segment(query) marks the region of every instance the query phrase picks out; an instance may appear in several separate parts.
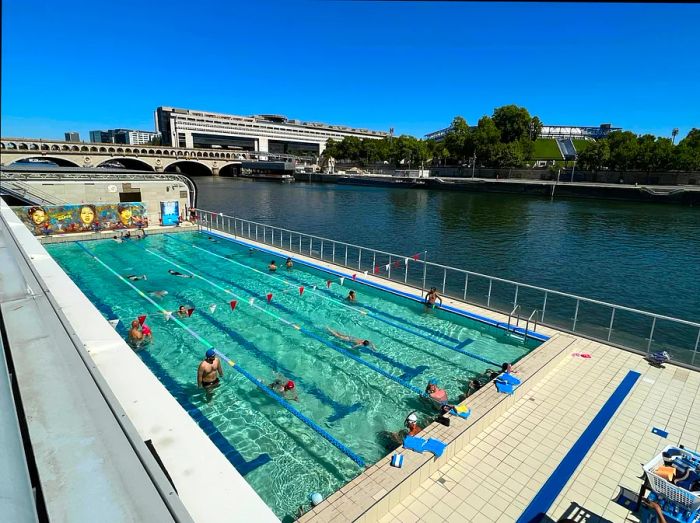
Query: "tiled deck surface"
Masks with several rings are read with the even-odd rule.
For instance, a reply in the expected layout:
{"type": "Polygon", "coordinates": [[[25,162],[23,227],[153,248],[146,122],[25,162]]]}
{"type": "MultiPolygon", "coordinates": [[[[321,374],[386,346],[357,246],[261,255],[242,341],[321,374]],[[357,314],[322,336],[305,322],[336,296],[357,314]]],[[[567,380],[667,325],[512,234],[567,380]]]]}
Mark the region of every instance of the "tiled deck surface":
{"type": "Polygon", "coordinates": [[[393,507],[380,522],[515,522],[630,369],[642,374],[630,393],[566,484],[547,514],[554,522],[565,515],[587,523],[637,521],[636,516],[613,502],[619,491],[618,484],[637,492],[641,485],[641,466],[667,445],[680,443],[692,449],[700,449],[700,373],[667,365],[665,369],[654,368],[637,355],[622,350],[579,338],[574,350],[592,354],[591,359],[568,356],[516,402],[509,410],[446,463],[417,489],[393,507]],[[653,426],[670,432],[667,440],[650,433],[653,426]]]}

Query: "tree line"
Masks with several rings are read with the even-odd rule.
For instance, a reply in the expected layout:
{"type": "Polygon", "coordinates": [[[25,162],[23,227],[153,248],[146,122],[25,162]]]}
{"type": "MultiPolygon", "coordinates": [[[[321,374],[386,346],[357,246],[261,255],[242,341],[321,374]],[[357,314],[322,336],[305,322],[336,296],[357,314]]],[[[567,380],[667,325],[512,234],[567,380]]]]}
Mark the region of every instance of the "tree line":
{"type": "MultiPolygon", "coordinates": [[[[494,109],[492,116],[484,116],[471,128],[463,117],[456,115],[442,140],[420,139],[407,135],[378,139],[362,139],[355,137],[346,137],[340,141],[328,140],[324,155],[365,165],[381,162],[387,162],[397,166],[419,167],[423,165],[470,165],[474,162],[479,166],[494,168],[513,168],[522,167],[533,158],[535,140],[541,135],[542,123],[539,117],[530,115],[527,109],[514,105],[507,105],[494,109]]],[[[581,169],[596,171],[606,168],[617,170],[700,170],[700,129],[693,129],[677,146],[669,139],[648,135],[638,136],[628,131],[614,131],[606,138],[591,142],[577,155],[581,169]]]]}

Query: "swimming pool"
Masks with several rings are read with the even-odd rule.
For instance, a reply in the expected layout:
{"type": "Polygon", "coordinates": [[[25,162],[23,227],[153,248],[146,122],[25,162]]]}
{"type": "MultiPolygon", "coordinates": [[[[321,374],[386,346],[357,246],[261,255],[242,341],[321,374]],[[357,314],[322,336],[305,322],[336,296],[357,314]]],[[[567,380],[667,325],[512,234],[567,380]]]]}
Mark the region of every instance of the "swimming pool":
{"type": "Polygon", "coordinates": [[[195,232],[149,236],[146,240],[117,243],[111,240],[46,245],[47,249],[107,319],[119,319],[118,331],[126,335],[125,325],[144,313],[155,335],[152,343],[137,354],[280,518],[293,516],[312,491],[327,496],[363,470],[350,456],[356,456],[369,465],[389,452],[383,431],[399,431],[408,413],[417,409],[423,427],[434,412],[417,394],[435,377],[454,402],[465,389],[468,379],[506,361],[517,361],[541,342],[515,339],[501,329],[439,310],[425,311],[420,303],[337,276],[298,263],[288,272],[282,259],[231,241],[195,232]],[[209,343],[235,362],[240,372],[225,364],[223,384],[210,397],[196,387],[196,370],[209,343]],[[252,380],[259,379],[265,385],[280,377],[295,380],[298,397],[289,410],[260,389],[252,380]],[[351,344],[332,337],[325,327],[374,342],[378,351],[351,349],[351,344]],[[181,305],[196,309],[191,317],[167,319],[161,310],[174,311],[181,305]],[[118,277],[146,273],[147,279],[127,283],[118,277]],[[344,299],[350,289],[357,291],[358,301],[352,305],[344,299]],[[198,277],[182,278],[167,273],[170,268],[184,274],[194,273],[198,277]],[[339,443],[339,447],[324,439],[313,427],[325,432],[339,443]],[[273,257],[280,268],[272,275],[266,268],[273,257]],[[165,296],[150,293],[166,290],[165,296]]]}

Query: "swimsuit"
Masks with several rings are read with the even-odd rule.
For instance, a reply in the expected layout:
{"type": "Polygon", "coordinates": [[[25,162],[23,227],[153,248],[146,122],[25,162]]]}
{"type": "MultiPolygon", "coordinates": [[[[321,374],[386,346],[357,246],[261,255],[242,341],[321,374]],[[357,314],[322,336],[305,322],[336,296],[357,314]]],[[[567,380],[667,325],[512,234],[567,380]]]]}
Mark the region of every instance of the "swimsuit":
{"type": "Polygon", "coordinates": [[[205,388],[217,385],[219,384],[219,379],[217,376],[214,381],[208,382],[202,380],[202,386],[205,388]]]}

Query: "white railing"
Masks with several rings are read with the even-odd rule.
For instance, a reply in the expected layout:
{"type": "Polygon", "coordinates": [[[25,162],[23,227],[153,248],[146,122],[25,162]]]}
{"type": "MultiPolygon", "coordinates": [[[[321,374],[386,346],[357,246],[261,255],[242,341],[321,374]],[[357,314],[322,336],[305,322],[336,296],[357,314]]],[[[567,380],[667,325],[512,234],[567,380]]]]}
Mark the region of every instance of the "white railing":
{"type": "Polygon", "coordinates": [[[423,291],[430,286],[438,287],[443,295],[506,314],[521,310],[528,311],[528,325],[536,318],[535,323],[646,354],[657,351],[668,351],[676,364],[691,367],[700,367],[698,352],[700,344],[700,323],[676,318],[492,276],[427,261],[427,251],[420,252],[419,259],[299,232],[200,209],[192,209],[197,213],[200,228],[216,230],[345,267],[349,269],[389,280],[412,284],[423,291]]]}

